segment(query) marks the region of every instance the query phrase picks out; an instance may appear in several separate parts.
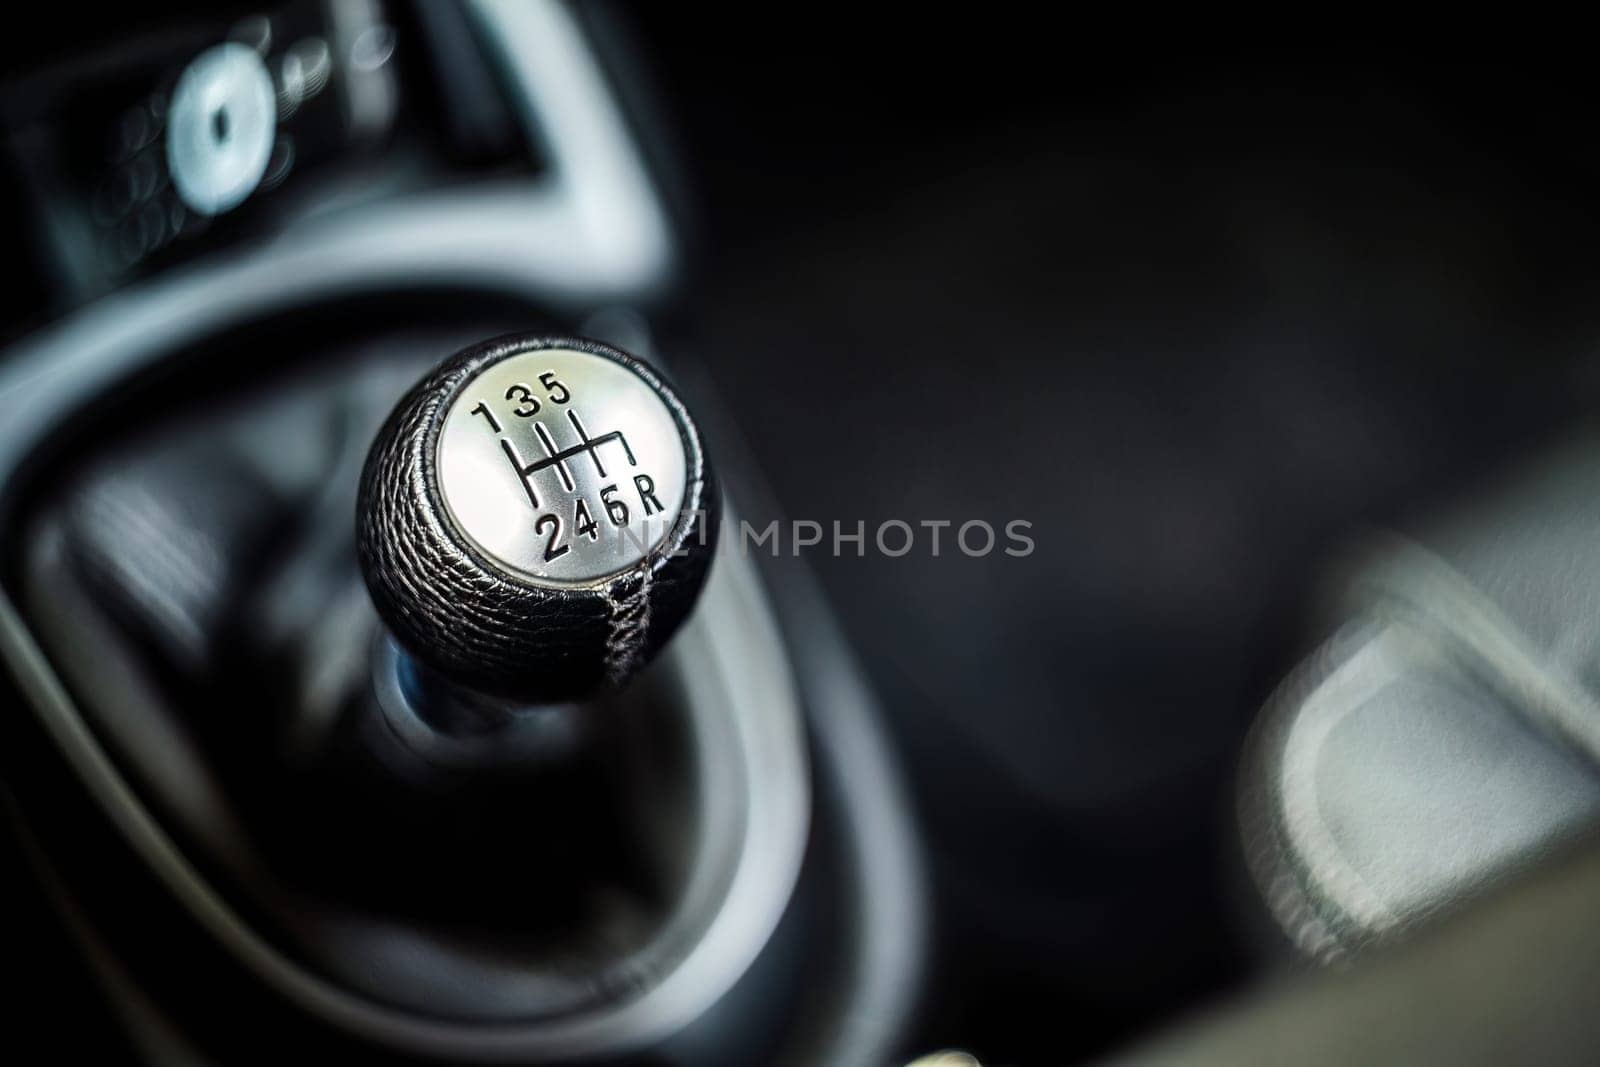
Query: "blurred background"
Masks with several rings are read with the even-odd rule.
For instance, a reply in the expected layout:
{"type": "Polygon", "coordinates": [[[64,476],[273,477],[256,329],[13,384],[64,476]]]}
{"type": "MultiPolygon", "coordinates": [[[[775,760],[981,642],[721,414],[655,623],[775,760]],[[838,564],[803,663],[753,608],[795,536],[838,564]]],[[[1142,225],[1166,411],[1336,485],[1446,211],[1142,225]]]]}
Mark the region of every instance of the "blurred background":
{"type": "Polygon", "coordinates": [[[1359,532],[1424,511],[1566,434],[1593,397],[1595,145],[1579,131],[1591,96],[1575,66],[1445,60],[1402,48],[1252,47],[1049,13],[917,18],[837,12],[729,25],[676,10],[625,8],[704,221],[692,326],[673,348],[706,360],[785,508],[794,515],[1028,517],[1039,545],[1029,559],[818,558],[814,564],[882,695],[927,825],[941,927],[930,1039],[1025,1063],[1047,1047],[1065,1060],[1108,1048],[1257,974],[1230,808],[1239,747],[1261,703],[1317,637],[1307,618],[1325,563],[1359,532]]]}
{"type": "MultiPolygon", "coordinates": [[[[882,707],[928,855],[932,928],[923,999],[907,1048],[963,1047],[994,1063],[1069,1062],[1105,1053],[1255,982],[1278,967],[1241,864],[1232,807],[1239,752],[1258,708],[1323,634],[1307,622],[1325,561],[1366,528],[1400,523],[1565,436],[1594,397],[1596,149],[1585,64],[1425,58],[1413,50],[1224,46],[1150,28],[999,9],[951,15],[820,7],[757,13],[677,5],[573,5],[623,103],[687,254],[652,304],[653,343],[690,387],[721,402],[745,466],[786,516],[820,521],[1029,520],[1032,556],[807,557],[882,707]]],[[[187,258],[188,219],[133,249],[63,230],[36,197],[51,180],[29,148],[42,116],[100,109],[97,93],[68,92],[50,72],[60,61],[191,31],[208,4],[96,13],[40,7],[0,47],[9,165],[0,170],[0,228],[14,268],[0,302],[0,334],[13,340],[187,258]]],[[[463,69],[405,47],[426,28],[448,40],[448,19],[423,3],[393,14],[401,105],[367,134],[368,165],[329,200],[348,204],[442,174],[538,170],[542,147],[515,139],[463,69]]],[[[239,229],[194,233],[197,249],[273,232],[274,218],[240,212],[239,229]]],[[[312,131],[296,143],[295,175],[343,143],[312,131]]]]}

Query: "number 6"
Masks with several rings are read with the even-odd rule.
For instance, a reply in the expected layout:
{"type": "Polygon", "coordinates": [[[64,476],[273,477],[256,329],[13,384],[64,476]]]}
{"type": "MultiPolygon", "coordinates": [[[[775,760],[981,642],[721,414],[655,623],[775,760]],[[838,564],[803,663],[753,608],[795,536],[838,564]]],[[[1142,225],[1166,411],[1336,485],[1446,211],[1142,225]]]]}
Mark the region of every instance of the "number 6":
{"type": "Polygon", "coordinates": [[[604,487],[600,492],[600,497],[614,526],[621,527],[628,523],[629,513],[626,503],[619,499],[615,499],[612,495],[618,491],[615,483],[604,487]]]}

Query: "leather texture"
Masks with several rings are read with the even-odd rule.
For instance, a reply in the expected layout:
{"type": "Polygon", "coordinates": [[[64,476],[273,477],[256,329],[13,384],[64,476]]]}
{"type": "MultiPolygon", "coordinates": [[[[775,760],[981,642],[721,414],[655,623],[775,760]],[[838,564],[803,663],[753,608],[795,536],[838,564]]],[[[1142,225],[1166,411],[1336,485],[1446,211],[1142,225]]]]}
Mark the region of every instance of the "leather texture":
{"type": "Polygon", "coordinates": [[[1600,539],[1600,439],[1589,436],[1482,490],[1407,536],[1384,536],[1364,545],[1341,572],[1335,601],[1345,621],[1269,701],[1256,726],[1242,766],[1239,810],[1247,860],[1274,918],[1303,953],[1327,962],[1403,936],[1519,873],[1600,822],[1600,539]]]}
{"type": "Polygon", "coordinates": [[[376,606],[398,640],[414,656],[451,680],[483,692],[530,702],[569,700],[623,684],[675,634],[696,600],[714,555],[721,499],[694,424],[680,400],[649,366],[609,345],[567,337],[508,336],[468,348],[445,362],[403,398],[377,438],[362,476],[357,523],[360,564],[376,606]],[[578,349],[626,365],[656,390],[676,418],[688,463],[683,511],[661,546],[629,570],[590,586],[565,588],[539,587],[488,562],[456,529],[443,507],[435,463],[436,440],[443,419],[458,391],[493,363],[525,352],[557,347],[578,349]]]}
{"type": "Polygon", "coordinates": [[[644,678],[623,696],[584,708],[571,730],[549,725],[548,755],[450,773],[419,757],[372,705],[370,656],[381,625],[358,578],[350,517],[370,442],[392,407],[438,352],[458,348],[462,332],[394,336],[330,353],[325,368],[254,380],[241,392],[206,386],[149,431],[104,445],[54,476],[48,502],[29,520],[24,585],[29,617],[95,730],[158,814],[272,940],[355,992],[433,1017],[498,1020],[555,1017],[613,1002],[675,965],[705,921],[704,898],[677,891],[681,841],[722,841],[693,821],[700,786],[682,781],[702,759],[722,763],[730,757],[721,745],[686,752],[688,730],[664,680],[644,678]],[[530,826],[530,812],[562,814],[530,826]]]}
{"type": "MultiPolygon", "coordinates": [[[[580,707],[525,709],[521,744],[471,736],[473,765],[433,761],[375,695],[373,654],[390,650],[358,570],[352,517],[369,445],[401,396],[445,354],[494,331],[462,317],[462,295],[453,292],[419,323],[397,322],[387,302],[381,330],[340,308],[348,333],[301,312],[174,358],[164,374],[98,399],[92,418],[73,419],[23,489],[17,600],[88,731],[148,813],[241,924],[297,971],[326,983],[335,1007],[301,1012],[246,977],[209,928],[175,905],[108,821],[104,833],[55,835],[74,909],[112,930],[116,967],[150,994],[166,978],[182,1023],[215,1038],[218,1062],[250,1061],[327,1045],[360,1062],[391,1062],[399,1052],[353,1040],[341,1005],[383,1014],[409,1033],[462,1034],[463,1049],[435,1050],[427,1060],[512,1059],[517,1042],[535,1042],[516,1061],[574,1062],[552,1044],[564,1033],[602,1033],[664,983],[707,973],[690,957],[711,934],[753,948],[748,870],[764,875],[783,860],[759,810],[787,790],[779,745],[815,741],[809,823],[792,828],[805,865],[773,939],[713,1008],[642,1058],[663,1063],[882,1063],[909,1008],[920,961],[922,887],[896,777],[871,722],[872,703],[797,558],[764,560],[760,585],[731,567],[709,594],[705,622],[619,695],[580,707]]],[[[643,1062],[595,1054],[585,1063],[643,1062]]]]}

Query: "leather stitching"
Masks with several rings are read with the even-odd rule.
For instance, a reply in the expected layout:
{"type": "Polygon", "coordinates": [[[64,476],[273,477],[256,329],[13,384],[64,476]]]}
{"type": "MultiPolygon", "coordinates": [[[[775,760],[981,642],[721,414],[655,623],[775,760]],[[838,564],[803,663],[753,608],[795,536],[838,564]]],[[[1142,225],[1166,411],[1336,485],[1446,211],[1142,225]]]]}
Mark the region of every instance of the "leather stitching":
{"type": "Polygon", "coordinates": [[[635,578],[615,583],[607,589],[606,597],[610,612],[610,628],[606,642],[605,663],[606,678],[613,684],[619,685],[626,681],[640,665],[643,656],[645,640],[649,629],[653,572],[646,569],[635,578]],[[622,586],[634,585],[632,591],[622,591],[622,586]]]}

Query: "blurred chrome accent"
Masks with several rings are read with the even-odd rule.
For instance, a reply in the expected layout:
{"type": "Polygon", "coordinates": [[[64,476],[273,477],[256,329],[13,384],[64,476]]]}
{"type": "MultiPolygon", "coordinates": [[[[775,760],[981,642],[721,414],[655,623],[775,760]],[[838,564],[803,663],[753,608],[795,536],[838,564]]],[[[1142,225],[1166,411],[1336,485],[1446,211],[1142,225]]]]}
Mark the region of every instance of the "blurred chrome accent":
{"type": "Polygon", "coordinates": [[[254,48],[232,41],[202,52],[183,72],[173,93],[166,125],[166,153],[172,181],[185,206],[201,215],[217,215],[236,207],[256,189],[266,169],[276,131],[276,101],[271,75],[254,48]]]}

